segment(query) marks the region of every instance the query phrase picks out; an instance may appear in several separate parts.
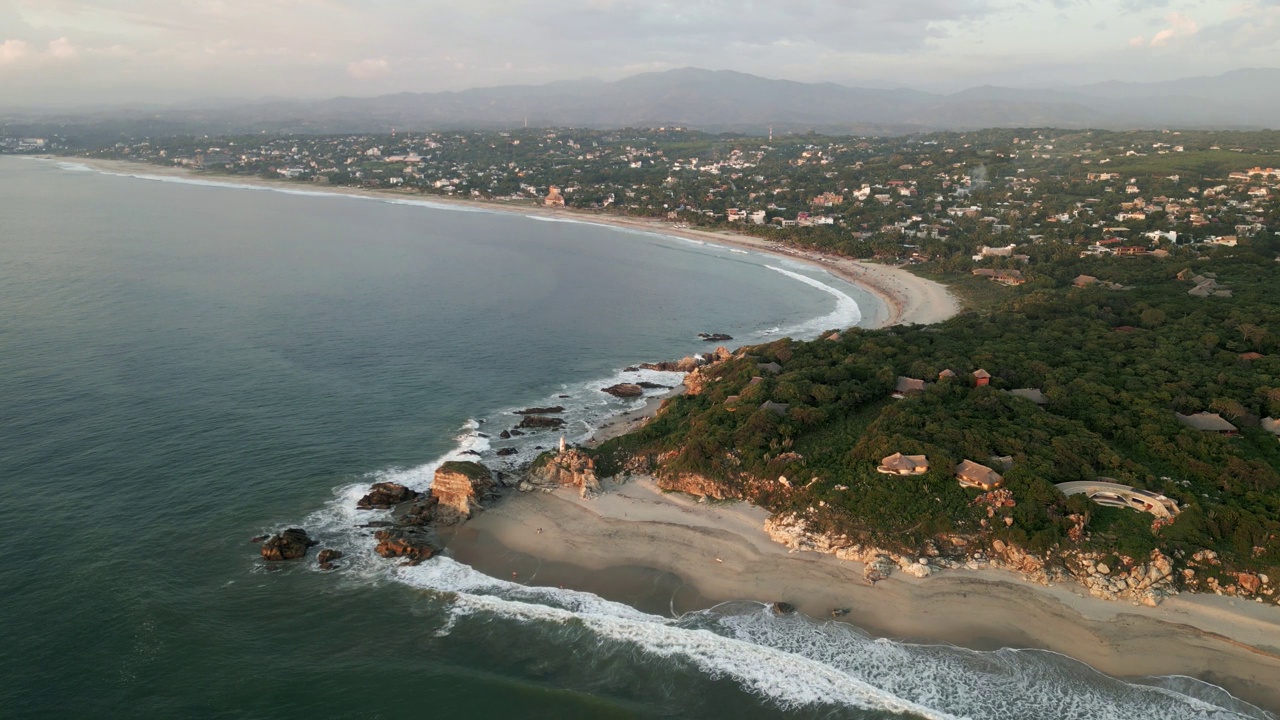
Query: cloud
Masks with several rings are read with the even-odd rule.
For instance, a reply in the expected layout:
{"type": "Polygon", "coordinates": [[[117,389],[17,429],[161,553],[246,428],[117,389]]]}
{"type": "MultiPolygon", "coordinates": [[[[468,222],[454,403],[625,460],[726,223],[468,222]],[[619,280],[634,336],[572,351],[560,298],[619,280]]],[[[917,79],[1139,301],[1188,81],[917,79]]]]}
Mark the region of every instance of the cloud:
{"type": "Polygon", "coordinates": [[[1174,12],[1165,17],[1170,26],[1156,33],[1150,42],[1150,47],[1157,47],[1167,44],[1170,40],[1192,36],[1199,32],[1199,27],[1196,22],[1189,17],[1179,12],[1174,12]]]}
{"type": "Polygon", "coordinates": [[[1200,32],[1200,27],[1193,19],[1180,12],[1172,12],[1164,18],[1168,26],[1160,30],[1148,41],[1143,35],[1134,37],[1129,40],[1130,47],[1150,47],[1154,48],[1164,46],[1175,40],[1191,37],[1200,32]]]}
{"type": "Polygon", "coordinates": [[[48,54],[53,58],[60,60],[73,60],[79,58],[79,51],[73,43],[66,37],[62,37],[49,42],[47,48],[48,54]]]}
{"type": "Polygon", "coordinates": [[[30,46],[27,42],[17,39],[9,39],[0,44],[0,65],[12,63],[16,62],[26,57],[30,54],[30,46]]]}
{"type": "Polygon", "coordinates": [[[367,82],[382,80],[389,76],[391,69],[391,65],[386,59],[378,58],[370,58],[352,62],[347,67],[347,75],[351,78],[358,81],[367,82]]]}

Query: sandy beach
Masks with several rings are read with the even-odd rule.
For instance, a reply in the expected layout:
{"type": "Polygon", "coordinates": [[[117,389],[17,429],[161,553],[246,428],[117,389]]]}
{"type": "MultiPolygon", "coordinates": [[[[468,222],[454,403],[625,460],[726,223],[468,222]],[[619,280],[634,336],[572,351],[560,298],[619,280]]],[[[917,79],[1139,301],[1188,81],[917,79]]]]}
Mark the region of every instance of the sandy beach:
{"type": "MultiPolygon", "coordinates": [[[[587,502],[570,490],[509,495],[445,537],[449,555],[490,575],[538,585],[573,587],[654,611],[678,614],[729,601],[788,602],[812,617],[823,618],[839,607],[851,611],[844,619],[876,636],[981,649],[1038,648],[1060,652],[1115,676],[1188,675],[1220,686],[1248,701],[1280,713],[1280,611],[1273,607],[1224,597],[1181,595],[1152,608],[1093,599],[1080,586],[1036,586],[1013,574],[990,570],[951,570],[921,580],[899,573],[871,587],[862,579],[862,565],[815,553],[793,552],[771,540],[762,529],[768,512],[743,503],[713,503],[659,491],[649,478],[638,478],[621,485],[606,480],[603,495],[587,502]]],[[[692,239],[789,257],[820,267],[879,296],[889,310],[873,324],[936,323],[956,315],[961,306],[945,287],[900,268],[801,251],[731,232],[676,228],[669,222],[544,208],[528,203],[473,201],[394,191],[370,191],[212,174],[128,162],[62,158],[107,172],[198,177],[208,181],[478,206],[495,211],[553,216],[692,239]]],[[[594,444],[639,427],[657,412],[663,397],[653,397],[642,408],[612,419],[588,444],[594,444]]]]}
{"type": "Polygon", "coordinates": [[[534,584],[575,587],[626,602],[644,601],[635,586],[659,583],[661,598],[648,597],[648,602],[676,614],[710,607],[725,600],[786,601],[812,617],[827,617],[836,608],[850,609],[847,621],[880,637],[989,650],[1005,647],[1045,649],[1060,652],[1114,676],[1187,675],[1216,684],[1261,707],[1280,711],[1280,614],[1272,607],[1223,597],[1186,595],[1169,598],[1156,608],[1093,599],[1076,586],[1034,586],[1012,574],[993,570],[953,570],[918,579],[899,573],[870,587],[861,577],[862,566],[817,553],[793,552],[770,540],[761,527],[768,513],[744,503],[711,503],[659,491],[649,478],[638,478],[624,484],[605,483],[606,492],[593,500],[581,500],[570,490],[507,497],[457,531],[449,541],[450,555],[488,574],[534,584]],[[640,578],[625,582],[626,571],[640,578]]]}
{"type": "Polygon", "coordinates": [[[255,176],[228,175],[134,162],[76,157],[55,157],[50,159],[78,163],[108,173],[198,178],[211,182],[381,198],[412,199],[444,205],[454,204],[520,214],[570,218],[574,220],[689,239],[786,257],[821,268],[846,281],[862,287],[885,303],[888,311],[882,316],[869,318],[867,326],[881,327],[899,324],[931,324],[946,320],[961,311],[961,304],[942,284],[917,276],[899,267],[857,260],[811,251],[801,250],[739,233],[679,227],[665,220],[627,217],[598,212],[548,208],[530,201],[476,200],[426,194],[407,190],[369,190],[283,180],[270,180],[255,176]]]}

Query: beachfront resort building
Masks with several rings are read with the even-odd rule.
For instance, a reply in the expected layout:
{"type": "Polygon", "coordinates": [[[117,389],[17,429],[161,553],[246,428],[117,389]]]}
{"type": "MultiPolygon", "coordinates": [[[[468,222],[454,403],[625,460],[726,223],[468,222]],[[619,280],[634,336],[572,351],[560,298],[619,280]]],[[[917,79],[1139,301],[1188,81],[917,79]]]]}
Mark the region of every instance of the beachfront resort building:
{"type": "Polygon", "coordinates": [[[956,478],[962,486],[980,489],[986,491],[999,487],[1003,484],[1003,477],[991,468],[966,459],[956,466],[955,471],[956,478]]]}
{"type": "Polygon", "coordinates": [[[1213,432],[1228,436],[1238,435],[1238,428],[1216,413],[1201,412],[1193,415],[1186,415],[1175,413],[1177,420],[1182,424],[1188,427],[1206,432],[1213,432]]]}
{"type": "Polygon", "coordinates": [[[905,398],[908,394],[921,392],[925,390],[925,384],[924,380],[899,376],[896,381],[895,389],[892,394],[892,398],[899,399],[905,398]]]}
{"type": "Polygon", "coordinates": [[[565,205],[565,200],[559,187],[554,185],[549,188],[548,193],[544,200],[544,205],[548,207],[556,207],[563,208],[565,205]]]}
{"type": "Polygon", "coordinates": [[[896,453],[883,459],[877,469],[879,473],[891,475],[908,476],[922,475],[928,471],[929,465],[926,455],[904,455],[900,453],[896,453]]]}
{"type": "Polygon", "coordinates": [[[1173,518],[1181,511],[1175,501],[1161,494],[1139,489],[1113,482],[1110,478],[1098,478],[1093,481],[1079,481],[1056,484],[1056,488],[1065,495],[1083,494],[1102,506],[1125,508],[1148,513],[1161,518],[1173,518]]]}

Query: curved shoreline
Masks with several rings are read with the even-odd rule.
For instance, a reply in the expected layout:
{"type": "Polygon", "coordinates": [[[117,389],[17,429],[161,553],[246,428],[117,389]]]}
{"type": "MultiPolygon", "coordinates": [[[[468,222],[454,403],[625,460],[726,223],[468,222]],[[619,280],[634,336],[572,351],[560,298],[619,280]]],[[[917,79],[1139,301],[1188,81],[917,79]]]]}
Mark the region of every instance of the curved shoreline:
{"type": "MultiPolygon", "coordinates": [[[[1070,587],[1041,587],[999,571],[952,571],[922,580],[896,575],[872,588],[861,582],[861,566],[812,553],[793,553],[769,539],[762,529],[764,511],[748,506],[726,507],[653,492],[653,498],[628,497],[632,490],[647,491],[643,480],[585,504],[566,491],[503,502],[466,525],[451,539],[450,552],[487,572],[507,561],[513,553],[581,567],[588,572],[608,568],[652,566],[685,579],[705,601],[746,600],[790,602],[815,618],[835,607],[852,607],[851,622],[880,636],[919,639],[971,647],[1033,647],[1057,651],[1115,676],[1183,674],[1201,677],[1259,705],[1280,711],[1280,617],[1228,598],[1181,595],[1152,610],[1082,597],[1070,587]],[[476,542],[483,536],[497,544],[476,542]]],[[[729,232],[673,228],[666,222],[395,192],[348,191],[276,181],[207,174],[119,161],[96,169],[112,172],[187,176],[218,185],[253,185],[271,189],[403,200],[555,218],[690,239],[786,257],[819,267],[878,296],[890,311],[879,325],[938,322],[957,313],[960,306],[943,286],[895,268],[800,251],[729,232]]],[[[621,432],[657,408],[652,400],[644,410],[612,420],[621,432]]],[[[111,161],[61,158],[94,167],[111,161]]]]}
{"type": "Polygon", "coordinates": [[[630,217],[598,212],[551,208],[529,203],[495,200],[477,200],[392,190],[369,190],[347,187],[320,186],[279,180],[199,172],[185,168],[169,167],[136,162],[65,156],[41,156],[40,159],[80,164],[105,173],[187,178],[230,187],[243,186],[273,190],[335,195],[370,199],[412,201],[444,209],[454,207],[564,220],[693,240],[791,259],[828,272],[844,281],[862,288],[882,302],[887,310],[886,316],[869,323],[866,327],[877,328],[901,324],[932,324],[949,319],[961,310],[961,303],[944,285],[915,275],[899,267],[863,261],[807,250],[797,249],[751,236],[723,230],[707,230],[674,227],[672,223],[660,219],[630,217]]]}
{"type": "Polygon", "coordinates": [[[671,609],[676,615],[731,601],[786,602],[813,618],[827,618],[836,607],[851,609],[844,620],[878,637],[924,644],[951,644],[976,650],[1012,648],[1048,650],[1073,658],[1113,677],[1138,679],[1149,676],[1185,675],[1202,679],[1273,713],[1280,710],[1280,617],[1268,607],[1224,597],[1191,595],[1173,596],[1156,608],[1095,599],[1073,585],[1037,586],[1014,574],[990,569],[945,571],[920,580],[898,572],[872,586],[862,580],[862,565],[815,552],[794,552],[770,539],[761,526],[768,512],[745,503],[701,503],[691,497],[659,491],[650,478],[635,478],[624,484],[606,482],[601,496],[584,502],[572,489],[505,498],[455,531],[447,542],[450,556],[496,578],[514,576],[517,582],[584,589],[611,600],[632,601],[635,583],[618,585],[618,572],[647,570],[673,574],[686,588],[671,598],[671,609]]]}

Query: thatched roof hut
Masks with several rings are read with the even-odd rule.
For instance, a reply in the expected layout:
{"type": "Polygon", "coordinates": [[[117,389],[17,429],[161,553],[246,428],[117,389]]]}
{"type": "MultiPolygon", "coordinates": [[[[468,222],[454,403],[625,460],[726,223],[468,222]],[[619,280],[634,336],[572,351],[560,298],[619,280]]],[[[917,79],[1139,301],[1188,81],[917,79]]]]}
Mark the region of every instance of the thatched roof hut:
{"type": "Polygon", "coordinates": [[[966,459],[956,466],[955,471],[956,477],[962,486],[978,488],[987,491],[1003,485],[1003,477],[992,469],[988,467],[966,459]]]}
{"type": "Polygon", "coordinates": [[[896,453],[883,459],[876,470],[883,474],[893,474],[907,476],[924,474],[929,468],[927,457],[923,455],[904,455],[900,453],[896,453]]]}

